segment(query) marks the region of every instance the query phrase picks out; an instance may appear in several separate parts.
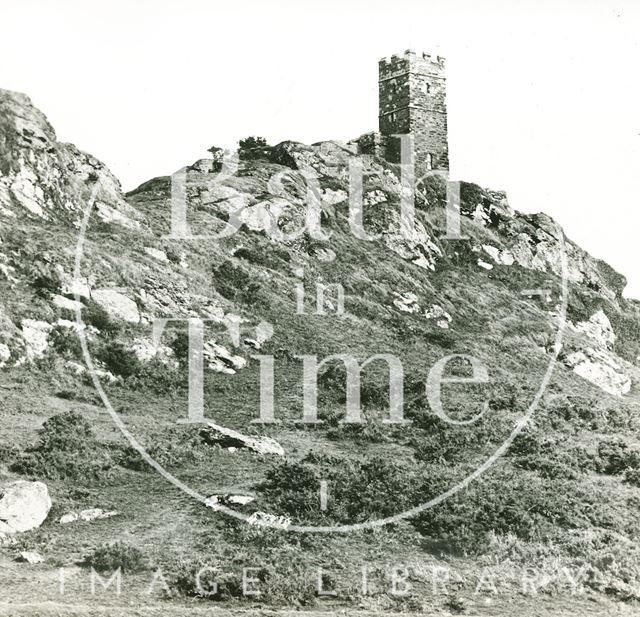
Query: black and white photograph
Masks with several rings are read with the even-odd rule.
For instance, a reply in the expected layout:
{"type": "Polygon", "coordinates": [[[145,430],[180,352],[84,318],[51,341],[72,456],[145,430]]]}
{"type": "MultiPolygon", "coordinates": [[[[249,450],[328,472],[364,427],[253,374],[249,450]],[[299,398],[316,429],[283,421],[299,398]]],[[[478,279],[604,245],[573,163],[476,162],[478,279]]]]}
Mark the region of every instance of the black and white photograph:
{"type": "Polygon", "coordinates": [[[1,0],[0,13],[0,616],[15,617],[381,617],[386,616],[601,617],[640,615],[640,148],[640,4],[632,0],[383,0],[154,0],[1,0]]]}

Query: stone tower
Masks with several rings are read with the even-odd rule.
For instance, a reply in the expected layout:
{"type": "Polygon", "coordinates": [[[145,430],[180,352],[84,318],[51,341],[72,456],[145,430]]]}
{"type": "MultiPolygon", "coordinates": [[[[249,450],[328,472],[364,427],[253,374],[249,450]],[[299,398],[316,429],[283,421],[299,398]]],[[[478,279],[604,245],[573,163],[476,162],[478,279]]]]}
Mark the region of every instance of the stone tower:
{"type": "Polygon", "coordinates": [[[400,163],[400,140],[390,135],[409,134],[413,136],[413,145],[415,156],[416,174],[421,175],[432,169],[440,169],[447,170],[449,166],[448,154],[445,64],[444,58],[406,51],[404,56],[394,56],[382,59],[379,63],[379,132],[386,137],[385,158],[394,163],[400,163]]]}

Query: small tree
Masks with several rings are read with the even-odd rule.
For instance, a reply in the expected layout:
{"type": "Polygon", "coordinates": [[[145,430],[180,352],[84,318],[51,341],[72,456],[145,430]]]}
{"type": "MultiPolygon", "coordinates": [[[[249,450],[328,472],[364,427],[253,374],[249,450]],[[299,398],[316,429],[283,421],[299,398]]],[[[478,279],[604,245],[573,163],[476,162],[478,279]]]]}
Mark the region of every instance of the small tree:
{"type": "Polygon", "coordinates": [[[268,146],[266,139],[262,137],[258,136],[249,136],[249,137],[239,140],[239,148],[241,151],[246,150],[250,150],[256,148],[263,148],[268,146]]]}

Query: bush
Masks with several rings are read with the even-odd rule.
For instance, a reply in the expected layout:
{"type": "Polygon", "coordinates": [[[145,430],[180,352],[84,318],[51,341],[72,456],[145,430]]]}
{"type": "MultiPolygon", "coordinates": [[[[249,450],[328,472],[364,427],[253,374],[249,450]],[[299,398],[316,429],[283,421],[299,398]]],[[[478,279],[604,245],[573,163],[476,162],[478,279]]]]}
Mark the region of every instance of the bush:
{"type": "Polygon", "coordinates": [[[143,553],[137,547],[129,546],[119,541],[112,544],[108,544],[98,548],[90,555],[84,559],[83,565],[91,567],[100,572],[111,572],[120,568],[123,573],[133,573],[142,571],[147,568],[146,560],[143,553]]]}
{"type": "Polygon", "coordinates": [[[414,480],[412,473],[394,462],[378,458],[368,461],[353,461],[325,455],[308,454],[302,461],[286,461],[277,465],[268,471],[265,479],[257,488],[278,513],[284,514],[306,521],[317,521],[343,523],[361,522],[393,515],[406,509],[412,504],[414,480]],[[330,480],[331,497],[326,511],[321,511],[319,505],[319,488],[321,480],[330,480]]]}
{"type": "Polygon", "coordinates": [[[241,267],[235,266],[231,261],[226,260],[214,271],[214,284],[216,291],[226,298],[232,301],[236,301],[251,305],[257,302],[261,286],[252,276],[241,267]]]}
{"type": "Polygon", "coordinates": [[[59,292],[60,286],[60,278],[57,272],[53,271],[49,266],[44,265],[41,263],[37,263],[33,268],[32,276],[30,284],[38,296],[43,298],[48,299],[53,295],[59,292]]]}
{"type": "MultiPolygon", "coordinates": [[[[552,481],[527,474],[514,474],[512,469],[495,470],[437,506],[426,511],[413,520],[413,524],[420,533],[431,541],[440,543],[449,550],[467,553],[482,553],[489,547],[491,533],[503,535],[511,534],[525,541],[542,541],[557,534],[558,529],[569,529],[586,527],[590,525],[604,526],[606,517],[600,510],[601,505],[590,489],[581,489],[579,484],[562,480],[552,481]]],[[[423,485],[423,502],[440,494],[456,482],[453,477],[445,478],[441,468],[435,468],[423,485]]]]}
{"type": "MultiPolygon", "coordinates": [[[[207,445],[200,433],[200,427],[185,427],[177,426],[151,434],[148,440],[148,444],[145,449],[149,456],[164,467],[173,468],[190,464],[204,462],[212,452],[211,447],[207,445]]],[[[153,471],[142,458],[136,449],[129,445],[121,448],[117,461],[123,467],[137,471],[153,471]]]]}
{"type": "Polygon", "coordinates": [[[55,326],[50,333],[49,340],[52,348],[58,353],[67,359],[74,360],[82,360],[83,354],[81,343],[78,333],[72,328],[60,326],[55,326]]]}
{"type": "Polygon", "coordinates": [[[640,451],[634,448],[630,448],[622,439],[601,441],[598,445],[598,455],[597,468],[600,473],[612,475],[618,475],[623,473],[627,470],[634,470],[640,468],[640,451]]]}
{"type": "Polygon", "coordinates": [[[633,486],[640,488],[640,469],[626,469],[624,476],[624,482],[633,486]]]}
{"type": "Polygon", "coordinates": [[[120,325],[112,319],[108,312],[98,304],[92,300],[88,300],[85,307],[82,310],[82,318],[84,323],[89,326],[92,326],[99,330],[101,333],[115,335],[120,329],[120,325]]]}
{"type": "Polygon", "coordinates": [[[142,369],[142,364],[134,352],[121,342],[109,342],[100,346],[96,353],[96,357],[106,366],[109,371],[126,379],[141,373],[142,369]]]}
{"type": "Polygon", "coordinates": [[[258,136],[251,136],[239,140],[239,150],[247,150],[255,148],[263,148],[268,146],[266,139],[262,137],[258,136]]]}
{"type": "Polygon", "coordinates": [[[40,431],[39,442],[15,461],[11,467],[13,471],[41,478],[61,479],[65,478],[91,480],[99,479],[114,466],[111,458],[103,445],[98,442],[89,423],[80,413],[72,411],[53,416],[46,421],[40,431]]]}

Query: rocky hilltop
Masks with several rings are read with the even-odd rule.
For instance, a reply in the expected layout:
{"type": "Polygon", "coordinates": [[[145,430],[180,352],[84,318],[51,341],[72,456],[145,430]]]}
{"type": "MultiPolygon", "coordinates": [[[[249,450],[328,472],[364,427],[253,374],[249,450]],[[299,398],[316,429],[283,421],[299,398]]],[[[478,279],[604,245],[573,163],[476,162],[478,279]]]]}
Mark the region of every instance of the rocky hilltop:
{"type": "MultiPolygon", "coordinates": [[[[504,194],[469,183],[461,184],[462,239],[446,239],[444,183],[431,177],[417,194],[416,224],[411,234],[401,233],[399,207],[402,191],[398,167],[373,156],[364,156],[363,221],[373,240],[355,238],[349,227],[349,164],[357,153],[354,142],[291,143],[241,150],[233,175],[213,156],[185,166],[189,227],[198,240],[171,237],[171,177],[156,177],[126,195],[104,164],[70,144],[59,143],[45,116],[22,94],[0,90],[0,389],[4,413],[3,479],[48,481],[52,501],[77,512],[90,506],[124,513],[113,519],[113,539],[138,525],[148,531],[178,508],[193,539],[213,530],[219,559],[242,540],[251,558],[265,560],[263,540],[235,528],[225,517],[204,516],[196,504],[175,503],[175,494],[113,428],[95,391],[80,342],[82,336],[110,402],[154,458],[203,492],[217,492],[212,504],[228,503],[229,493],[241,502],[301,524],[344,524],[391,516],[430,498],[464,476],[508,437],[538,390],[549,362],[559,359],[536,412],[492,476],[440,507],[380,532],[386,553],[406,560],[465,554],[469,568],[491,554],[525,563],[536,550],[547,560],[587,560],[597,553],[622,551],[615,562],[593,567],[590,591],[635,599],[636,549],[621,549],[638,531],[630,512],[639,499],[640,450],[636,449],[640,338],[639,304],[623,298],[624,277],[580,248],[545,214],[525,215],[511,209],[504,194]],[[344,426],[344,369],[326,364],[319,373],[319,425],[302,427],[301,355],[327,356],[343,353],[363,360],[375,354],[395,354],[404,364],[405,414],[412,428],[381,423],[390,406],[384,366],[373,365],[362,373],[361,401],[367,423],[344,426]],[[481,401],[488,400],[487,414],[473,426],[444,426],[431,411],[423,389],[427,372],[441,357],[468,354],[486,363],[491,383],[447,399],[458,420],[475,414],[481,401]],[[168,321],[161,336],[153,336],[155,319],[206,319],[204,347],[206,409],[214,427],[176,423],[187,414],[188,343],[185,322],[168,321]],[[255,426],[259,400],[260,353],[275,358],[275,409],[279,424],[255,426]],[[319,181],[315,191],[328,241],[292,232],[304,224],[310,175],[319,181]],[[341,505],[317,510],[316,484],[328,472],[341,505]],[[79,230],[92,200],[79,277],[74,275],[79,230]],[[344,310],[332,287],[320,312],[315,305],[317,285],[342,285],[344,310]],[[233,215],[242,223],[234,234],[212,241],[233,215]],[[262,455],[285,459],[265,468],[262,455]],[[280,233],[292,236],[274,241],[274,219],[280,233]],[[151,482],[148,497],[136,487],[151,482]],[[51,436],[56,430],[67,431],[62,441],[51,436]]],[[[305,564],[317,563],[330,546],[350,560],[371,555],[375,545],[360,537],[289,549],[305,564]]],[[[151,559],[172,568],[185,534],[161,540],[150,530],[151,559]]],[[[69,558],[72,533],[49,517],[41,529],[60,536],[48,559],[69,558]]],[[[309,602],[308,584],[289,584],[286,601],[309,602]]],[[[282,557],[288,541],[271,539],[282,557]]],[[[86,542],[96,544],[88,528],[81,526],[86,542]]],[[[194,552],[213,549],[195,541],[194,552]]]]}

